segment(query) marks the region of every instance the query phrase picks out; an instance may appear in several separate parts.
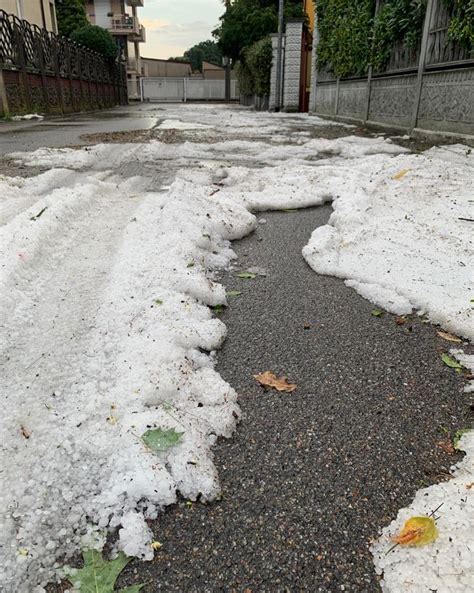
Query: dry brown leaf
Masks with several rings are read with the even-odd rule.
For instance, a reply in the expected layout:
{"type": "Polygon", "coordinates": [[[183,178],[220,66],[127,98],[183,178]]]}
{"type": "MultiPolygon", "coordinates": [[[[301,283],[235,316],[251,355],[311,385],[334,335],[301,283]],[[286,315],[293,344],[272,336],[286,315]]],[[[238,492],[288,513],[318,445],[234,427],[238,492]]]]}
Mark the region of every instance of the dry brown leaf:
{"type": "Polygon", "coordinates": [[[442,449],[449,455],[454,455],[456,452],[452,442],[448,440],[443,440],[445,441],[440,441],[437,443],[438,447],[442,449]]]}
{"type": "Polygon", "coordinates": [[[397,316],[395,319],[395,323],[398,325],[404,325],[406,322],[406,318],[402,316],[397,316]]]}
{"type": "Polygon", "coordinates": [[[437,331],[437,334],[442,338],[447,341],[455,343],[462,343],[462,340],[456,336],[446,332],[442,331],[437,331]]]}
{"type": "Polygon", "coordinates": [[[25,439],[29,439],[31,435],[31,433],[25,426],[21,425],[20,430],[22,435],[25,439]]]}
{"type": "Polygon", "coordinates": [[[297,385],[288,382],[287,378],[283,376],[278,378],[274,373],[270,371],[265,372],[254,376],[254,377],[262,386],[272,388],[278,391],[283,392],[292,392],[296,389],[297,385]]]}
{"type": "Polygon", "coordinates": [[[474,482],[473,482],[469,484],[466,484],[466,489],[470,489],[469,490],[473,488],[474,488],[474,482]]]}

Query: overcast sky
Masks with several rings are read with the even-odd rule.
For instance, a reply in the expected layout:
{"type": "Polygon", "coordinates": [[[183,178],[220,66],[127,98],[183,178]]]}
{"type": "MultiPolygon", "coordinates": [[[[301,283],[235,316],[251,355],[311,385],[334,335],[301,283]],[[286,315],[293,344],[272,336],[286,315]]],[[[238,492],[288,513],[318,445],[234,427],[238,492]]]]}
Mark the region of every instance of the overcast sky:
{"type": "Polygon", "coordinates": [[[140,50],[141,56],[167,59],[168,58],[182,55],[184,51],[199,42],[211,38],[211,32],[219,22],[219,16],[225,11],[221,0],[145,0],[144,7],[138,9],[138,15],[141,22],[146,27],[146,43],[141,44],[140,50]]]}

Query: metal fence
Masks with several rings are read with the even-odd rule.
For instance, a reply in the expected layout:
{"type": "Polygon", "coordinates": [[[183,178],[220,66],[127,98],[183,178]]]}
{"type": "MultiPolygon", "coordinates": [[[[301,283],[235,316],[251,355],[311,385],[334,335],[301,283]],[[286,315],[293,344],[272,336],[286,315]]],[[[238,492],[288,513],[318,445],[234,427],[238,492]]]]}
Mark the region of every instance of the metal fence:
{"type": "Polygon", "coordinates": [[[127,102],[126,77],[125,67],[117,61],[109,61],[101,55],[63,37],[56,35],[0,10],[0,111],[6,114],[39,111],[49,113],[77,111],[110,106],[127,102]]]}
{"type": "MultiPolygon", "coordinates": [[[[225,80],[209,80],[197,78],[150,77],[141,79],[142,91],[142,97],[144,101],[157,102],[177,102],[200,101],[221,101],[225,100],[225,80]]],[[[234,79],[231,83],[231,100],[239,100],[238,82],[234,79]]]]}

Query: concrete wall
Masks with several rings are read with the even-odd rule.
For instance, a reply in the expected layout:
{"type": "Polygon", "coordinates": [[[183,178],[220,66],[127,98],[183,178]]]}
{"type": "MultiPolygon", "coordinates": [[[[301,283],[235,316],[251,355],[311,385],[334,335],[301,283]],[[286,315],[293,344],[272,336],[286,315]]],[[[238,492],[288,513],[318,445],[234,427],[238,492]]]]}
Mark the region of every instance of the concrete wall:
{"type": "Polygon", "coordinates": [[[41,28],[57,33],[57,27],[55,15],[55,0],[0,0],[0,9],[10,14],[12,14],[41,28]],[[41,8],[41,3],[43,6],[43,12],[41,8]],[[44,15],[44,23],[43,20],[43,13],[44,15]]]}
{"type": "MultiPolygon", "coordinates": [[[[367,79],[317,82],[312,104],[314,113],[362,123],[367,122],[402,128],[408,130],[412,127],[416,96],[416,72],[402,75],[374,77],[370,83],[367,79]]],[[[467,68],[424,72],[416,128],[436,131],[469,134],[474,134],[474,67],[467,68]]]]}

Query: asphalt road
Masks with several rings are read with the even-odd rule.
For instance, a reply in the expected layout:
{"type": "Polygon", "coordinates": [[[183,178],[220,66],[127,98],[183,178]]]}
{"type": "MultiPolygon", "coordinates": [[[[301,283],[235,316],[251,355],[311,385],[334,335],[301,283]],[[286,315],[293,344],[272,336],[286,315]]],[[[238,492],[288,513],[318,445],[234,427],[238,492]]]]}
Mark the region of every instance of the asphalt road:
{"type": "MultiPolygon", "coordinates": [[[[416,490],[444,478],[455,459],[438,445],[466,424],[466,404],[460,376],[440,362],[440,352],[450,347],[436,335],[436,329],[415,317],[398,326],[393,315],[372,316],[373,306],[338,279],[316,275],[304,262],[300,252],[315,227],[325,223],[332,210],[329,206],[293,212],[266,213],[260,216],[268,221],[253,234],[233,245],[240,259],[235,270],[221,275],[228,290],[242,290],[221,317],[228,327],[228,337],[218,358],[218,371],[238,391],[244,419],[230,440],[220,440],[214,451],[223,491],[222,500],[207,505],[183,501],[165,511],[151,527],[163,546],[151,563],[131,562],[118,584],[146,583],[143,593],[174,592],[188,593],[373,592],[380,590],[369,550],[369,541],[411,500],[416,490]],[[268,370],[286,375],[299,386],[292,395],[262,390],[252,375],[268,370]],[[255,266],[264,268],[268,275],[251,280],[238,279],[235,271],[255,266]]],[[[67,146],[85,142],[83,134],[106,134],[152,129],[159,115],[150,107],[68,117],[36,123],[0,124],[0,155],[16,150],[33,150],[41,146],[67,146]]],[[[22,174],[6,162],[0,172],[22,174]]],[[[64,587],[52,585],[50,591],[62,591],[64,587]]],[[[325,135],[320,127],[314,133],[325,135]]]]}
{"type": "Polygon", "coordinates": [[[239,257],[238,269],[261,265],[268,275],[251,280],[236,279],[235,270],[221,276],[226,287],[243,291],[222,316],[228,328],[228,337],[218,359],[218,371],[238,390],[244,418],[232,440],[221,440],[214,451],[223,490],[223,500],[207,505],[182,502],[165,512],[153,526],[155,537],[163,546],[152,563],[131,563],[121,583],[146,582],[145,593],[166,592],[373,592],[380,590],[369,550],[369,541],[410,501],[417,489],[442,479],[455,459],[437,445],[463,424],[464,408],[461,379],[440,362],[439,351],[447,347],[432,327],[415,318],[397,326],[393,315],[372,316],[373,306],[335,278],[315,275],[302,258],[301,250],[313,229],[326,221],[332,209],[328,206],[291,213],[264,213],[268,223],[259,227],[257,232],[234,245],[239,257]],[[299,388],[291,394],[263,391],[252,375],[268,370],[287,375],[299,388]]]}

